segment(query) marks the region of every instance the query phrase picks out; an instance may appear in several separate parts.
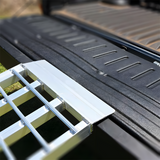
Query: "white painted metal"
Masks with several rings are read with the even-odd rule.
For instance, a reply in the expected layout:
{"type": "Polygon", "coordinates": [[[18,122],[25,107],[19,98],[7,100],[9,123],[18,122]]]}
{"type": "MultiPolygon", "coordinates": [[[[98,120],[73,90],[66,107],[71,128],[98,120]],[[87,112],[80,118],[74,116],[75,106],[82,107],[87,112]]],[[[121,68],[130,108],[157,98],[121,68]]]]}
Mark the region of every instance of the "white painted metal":
{"type": "MultiPolygon", "coordinates": [[[[21,119],[21,120],[15,123],[2,131],[0,136],[1,140],[5,140],[5,141],[8,146],[12,144],[27,134],[31,131],[42,145],[44,147],[36,153],[30,156],[28,159],[56,159],[61,156],[88,136],[89,136],[92,131],[92,125],[98,121],[113,113],[114,109],[109,106],[66,75],[44,60],[40,61],[34,62],[19,65],[15,67],[10,70],[0,74],[0,91],[3,95],[4,99],[0,100],[0,113],[2,110],[2,115],[6,113],[10,110],[8,102],[10,105],[21,119]],[[44,123],[48,120],[54,117],[55,115],[62,120],[71,130],[69,130],[65,133],[50,143],[48,145],[35,129],[44,123]],[[16,100],[21,100],[23,104],[24,98],[29,99],[33,97],[33,96],[37,96],[45,105],[25,117],[16,106],[22,103],[16,102],[16,100]],[[20,79],[27,86],[8,96],[6,95],[1,87],[6,87],[18,81],[20,79]],[[73,126],[60,112],[65,109],[67,110],[80,121],[76,126],[73,126]],[[49,102],[34,88],[41,90],[42,88],[51,95],[55,99],[49,102]],[[36,81],[30,84],[22,77],[28,75],[36,81]],[[23,125],[22,120],[24,123],[23,125]],[[29,129],[25,128],[28,127],[29,129]]],[[[5,152],[7,156],[13,155],[8,148],[4,143],[2,148],[5,152]]]]}

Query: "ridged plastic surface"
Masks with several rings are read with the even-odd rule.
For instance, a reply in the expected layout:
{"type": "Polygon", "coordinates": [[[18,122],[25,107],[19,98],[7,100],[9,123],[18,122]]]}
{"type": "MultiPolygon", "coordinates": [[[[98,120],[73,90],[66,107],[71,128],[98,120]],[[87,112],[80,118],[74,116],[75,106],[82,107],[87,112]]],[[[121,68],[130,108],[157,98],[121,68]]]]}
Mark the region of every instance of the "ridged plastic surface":
{"type": "Polygon", "coordinates": [[[53,14],[63,15],[64,17],[68,17],[75,20],[96,28],[113,34],[119,37],[130,41],[135,43],[136,44],[156,52],[159,56],[160,54],[160,13],[157,11],[152,11],[151,9],[147,9],[134,6],[117,6],[108,5],[104,3],[90,3],[90,4],[67,6],[65,8],[58,12],[53,14]]]}
{"type": "Polygon", "coordinates": [[[116,109],[115,117],[136,135],[137,135],[157,151],[160,152],[159,148],[160,146],[160,94],[160,68],[154,64],[142,58],[124,50],[109,42],[103,39],[80,30],[74,26],[70,26],[56,20],[40,16],[31,17],[17,18],[4,21],[0,27],[1,31],[1,36],[13,44],[29,57],[33,60],[45,59],[59,69],[68,75],[114,108],[116,109]]]}

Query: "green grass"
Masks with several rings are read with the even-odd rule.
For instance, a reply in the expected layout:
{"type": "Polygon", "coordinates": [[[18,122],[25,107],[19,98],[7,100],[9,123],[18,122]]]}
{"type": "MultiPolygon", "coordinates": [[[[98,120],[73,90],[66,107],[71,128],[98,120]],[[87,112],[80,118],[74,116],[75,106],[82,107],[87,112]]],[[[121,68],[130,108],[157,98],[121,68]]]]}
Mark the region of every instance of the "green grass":
{"type": "Polygon", "coordinates": [[[0,16],[0,19],[4,19],[10,16],[0,16]]]}
{"type": "Polygon", "coordinates": [[[4,66],[3,68],[3,66],[0,62],[0,73],[4,72],[6,70],[4,66]]]}
{"type": "MultiPolygon", "coordinates": [[[[19,82],[16,83],[4,89],[7,94],[10,94],[15,91],[18,90],[23,87],[19,82]]],[[[4,72],[5,70],[6,72],[6,69],[0,62],[0,73],[4,72]]],[[[0,95],[0,99],[2,97],[1,93],[0,95]]]]}

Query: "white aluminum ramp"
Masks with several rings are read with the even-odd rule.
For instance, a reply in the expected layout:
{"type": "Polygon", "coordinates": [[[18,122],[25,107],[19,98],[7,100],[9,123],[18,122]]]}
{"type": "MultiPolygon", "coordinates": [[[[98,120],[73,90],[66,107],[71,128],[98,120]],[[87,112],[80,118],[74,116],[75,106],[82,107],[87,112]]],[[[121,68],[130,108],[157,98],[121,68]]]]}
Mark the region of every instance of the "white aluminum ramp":
{"type": "Polygon", "coordinates": [[[57,159],[72,148],[83,140],[90,135],[93,130],[93,124],[115,112],[112,108],[69,77],[43,59],[40,61],[32,62],[16,66],[0,75],[0,91],[4,98],[0,102],[0,116],[4,115],[12,109],[16,112],[20,119],[21,120],[17,122],[0,132],[0,146],[6,155],[7,159],[16,159],[13,154],[7,146],[9,146],[26,135],[31,131],[42,147],[42,148],[34,154],[29,156],[28,159],[38,160],[39,159],[57,159]],[[56,116],[67,126],[69,130],[48,144],[41,135],[37,132],[36,128],[44,123],[53,117],[56,116]],[[34,96],[37,96],[43,103],[45,105],[30,114],[25,117],[22,113],[18,108],[19,104],[21,104],[29,99],[34,96]],[[21,80],[26,86],[8,96],[2,89],[18,81],[21,80]],[[65,109],[71,113],[79,122],[75,127],[68,119],[61,114],[61,111],[65,110],[65,109]],[[40,90],[44,90],[51,95],[54,99],[49,103],[40,93],[37,88],[40,90]],[[35,82],[30,83],[24,78],[27,76],[31,77],[35,82]],[[52,111],[52,116],[48,114],[52,111]]]}

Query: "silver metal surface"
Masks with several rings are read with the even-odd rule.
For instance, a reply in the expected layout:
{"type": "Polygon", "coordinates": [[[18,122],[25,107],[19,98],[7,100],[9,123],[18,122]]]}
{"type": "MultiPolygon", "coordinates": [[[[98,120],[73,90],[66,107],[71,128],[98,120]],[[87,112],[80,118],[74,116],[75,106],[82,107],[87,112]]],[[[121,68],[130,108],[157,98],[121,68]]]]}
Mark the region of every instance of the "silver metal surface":
{"type": "Polygon", "coordinates": [[[32,160],[45,159],[49,160],[54,159],[58,159],[67,151],[65,150],[69,150],[74,147],[74,146],[82,141],[91,134],[89,124],[86,124],[83,120],[76,125],[76,127],[78,131],[77,133],[73,135],[69,130],[55,140],[52,141],[49,145],[52,149],[53,151],[48,155],[47,156],[43,149],[41,149],[34,154],[29,157],[28,160],[32,160]]]}
{"type": "Polygon", "coordinates": [[[12,72],[14,74],[28,87],[28,89],[32,91],[48,108],[49,106],[49,108],[59,119],[73,131],[73,133],[76,133],[77,131],[73,125],[61,114],[54,108],[53,108],[47,100],[37,91],[31,86],[33,85],[31,85],[17,72],[13,69],[12,72]]]}
{"type": "MultiPolygon", "coordinates": [[[[24,87],[19,90],[15,92],[10,95],[9,94],[9,98],[17,105],[15,106],[18,106],[30,99],[34,97],[34,95],[31,91],[26,88],[28,87],[24,87]]],[[[1,101],[0,99],[0,116],[1,116],[10,111],[11,109],[12,111],[12,107],[5,101],[4,100],[3,98],[1,101]]],[[[41,91],[42,91],[42,89],[41,84],[37,81],[35,81],[32,83],[31,84],[36,90],[41,91]]]]}
{"type": "Polygon", "coordinates": [[[71,106],[74,110],[80,114],[82,119],[81,119],[82,121],[84,117],[90,124],[93,124],[97,122],[111,114],[114,113],[115,110],[101,100],[83,87],[77,83],[69,77],[50,64],[44,60],[24,64],[24,65],[30,72],[31,70],[30,76],[34,75],[35,76],[43,82],[44,86],[49,86],[49,87],[56,95],[61,97],[65,102],[65,105],[71,106]]]}
{"type": "MultiPolygon", "coordinates": [[[[12,125],[3,130],[1,133],[2,138],[5,139],[7,144],[10,145],[14,143],[25,135],[29,133],[30,131],[26,129],[24,123],[23,125],[20,119],[19,121],[18,121],[12,125]]],[[[41,125],[55,116],[52,112],[51,112],[44,106],[42,106],[42,107],[38,109],[30,114],[26,116],[26,119],[30,122],[28,123],[32,123],[35,128],[39,127],[41,125]]],[[[57,110],[62,111],[64,110],[64,107],[62,107],[62,102],[57,98],[50,102],[51,105],[57,109],[57,110]]]]}
{"type": "Polygon", "coordinates": [[[0,86],[0,91],[4,98],[0,100],[0,115],[4,115],[12,109],[12,108],[21,119],[15,123],[1,131],[0,136],[0,144],[2,149],[6,154],[9,159],[14,159],[14,157],[7,146],[11,145],[26,135],[31,131],[43,147],[43,148],[38,151],[29,157],[28,159],[32,159],[36,160],[41,159],[57,159],[63,155],[72,148],[83,140],[90,135],[93,130],[92,125],[98,121],[113,113],[115,111],[112,108],[95,96],[73,80],[44,60],[40,61],[28,63],[14,67],[8,71],[0,74],[0,85],[4,88],[20,80],[26,85],[26,86],[8,96],[0,86]],[[71,129],[69,130],[48,144],[35,129],[54,117],[56,116],[71,129]],[[26,101],[30,99],[35,96],[38,97],[45,105],[36,110],[31,113],[25,117],[18,108],[19,105],[26,101]],[[60,113],[65,109],[73,115],[76,119],[80,121],[77,125],[73,125],[60,113]],[[50,102],[48,102],[40,93],[43,89],[55,99],[50,102]],[[29,76],[35,81],[30,84],[25,80],[24,76],[29,76]],[[5,145],[4,140],[6,143],[5,145]]]}
{"type": "Polygon", "coordinates": [[[45,149],[46,152],[49,152],[50,150],[50,148],[47,143],[42,137],[29,122],[26,118],[17,107],[13,102],[4,91],[0,86],[0,92],[7,101],[11,106],[13,109],[21,119],[23,124],[24,121],[24,123],[29,129],[35,137],[45,149]]]}

